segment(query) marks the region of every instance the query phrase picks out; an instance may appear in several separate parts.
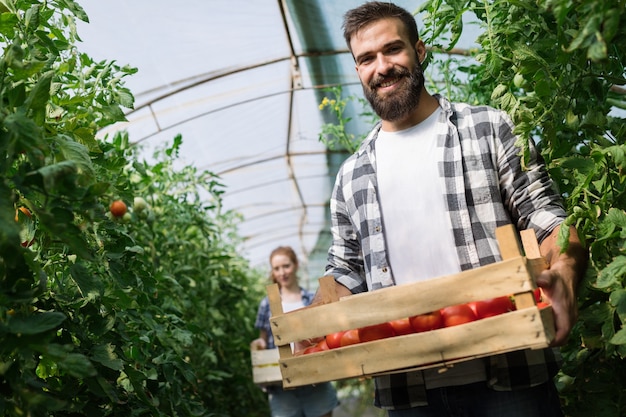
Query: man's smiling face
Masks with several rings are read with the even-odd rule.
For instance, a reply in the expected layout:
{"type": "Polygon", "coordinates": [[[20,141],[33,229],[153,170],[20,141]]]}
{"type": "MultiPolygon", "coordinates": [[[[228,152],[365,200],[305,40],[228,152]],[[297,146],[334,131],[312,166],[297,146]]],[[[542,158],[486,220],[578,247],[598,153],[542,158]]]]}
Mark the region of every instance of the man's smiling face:
{"type": "Polygon", "coordinates": [[[356,69],[363,86],[364,93],[376,113],[384,120],[394,121],[405,118],[413,110],[417,107],[424,84],[423,72],[418,60],[416,45],[412,45],[400,20],[393,18],[379,20],[359,30],[350,42],[353,55],[355,59],[356,69]]]}

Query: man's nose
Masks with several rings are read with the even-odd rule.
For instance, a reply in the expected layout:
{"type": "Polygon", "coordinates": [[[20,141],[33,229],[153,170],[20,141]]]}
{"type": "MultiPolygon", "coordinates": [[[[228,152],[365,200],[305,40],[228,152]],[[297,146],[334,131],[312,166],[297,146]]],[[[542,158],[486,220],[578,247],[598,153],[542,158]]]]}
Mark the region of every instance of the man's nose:
{"type": "Polygon", "coordinates": [[[393,64],[384,54],[380,54],[377,56],[376,63],[376,69],[379,74],[383,75],[387,74],[390,69],[393,68],[393,64]]]}

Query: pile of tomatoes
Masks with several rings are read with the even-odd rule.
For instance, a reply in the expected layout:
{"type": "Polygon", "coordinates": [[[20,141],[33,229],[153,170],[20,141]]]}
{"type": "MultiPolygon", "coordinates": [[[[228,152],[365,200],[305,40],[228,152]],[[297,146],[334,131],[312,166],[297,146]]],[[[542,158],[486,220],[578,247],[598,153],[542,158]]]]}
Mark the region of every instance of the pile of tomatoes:
{"type": "MultiPolygon", "coordinates": [[[[516,309],[513,298],[508,295],[491,299],[450,306],[432,312],[355,329],[337,332],[328,335],[316,344],[305,349],[302,353],[307,354],[391,337],[423,332],[454,326],[502,314],[516,309]]],[[[537,288],[534,292],[535,299],[540,306],[545,304],[542,300],[541,291],[537,288]]]]}

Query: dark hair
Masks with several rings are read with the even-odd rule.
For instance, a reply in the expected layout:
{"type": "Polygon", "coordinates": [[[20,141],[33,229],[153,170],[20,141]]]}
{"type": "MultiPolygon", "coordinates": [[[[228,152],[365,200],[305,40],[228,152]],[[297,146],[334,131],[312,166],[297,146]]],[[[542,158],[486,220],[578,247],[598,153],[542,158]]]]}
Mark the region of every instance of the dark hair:
{"type": "Polygon", "coordinates": [[[352,37],[360,30],[366,26],[379,20],[387,18],[396,18],[400,20],[406,29],[411,45],[415,45],[419,39],[417,24],[413,15],[403,8],[389,2],[372,1],[350,10],[345,13],[343,23],[344,37],[348,48],[352,51],[350,44],[352,37]]]}
{"type": "MultiPolygon", "coordinates": [[[[290,260],[297,268],[298,264],[298,259],[296,254],[294,250],[289,246],[279,246],[273,250],[270,254],[269,259],[270,265],[271,267],[271,261],[274,256],[278,255],[282,255],[287,256],[290,260]]],[[[270,281],[274,283],[274,278],[271,268],[270,271],[270,281]]]]}

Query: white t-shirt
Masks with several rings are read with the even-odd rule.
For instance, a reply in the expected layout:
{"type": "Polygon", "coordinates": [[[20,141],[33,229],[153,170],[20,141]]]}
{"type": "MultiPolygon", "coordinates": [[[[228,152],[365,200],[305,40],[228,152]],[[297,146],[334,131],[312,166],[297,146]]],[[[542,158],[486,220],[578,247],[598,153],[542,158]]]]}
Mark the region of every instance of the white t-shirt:
{"type": "MultiPolygon", "coordinates": [[[[301,308],[306,307],[305,306],[302,300],[294,302],[288,302],[282,301],[281,303],[282,305],[283,313],[287,313],[301,308]]],[[[295,348],[295,344],[293,341],[290,345],[293,354],[295,348]]]]}
{"type": "Polygon", "coordinates": [[[390,265],[396,284],[408,283],[456,273],[460,271],[460,267],[453,238],[451,222],[444,205],[443,186],[439,173],[438,158],[437,135],[447,131],[447,125],[437,122],[442,108],[438,108],[434,113],[418,125],[402,131],[394,132],[380,131],[376,143],[376,170],[379,188],[382,215],[390,265]]]}
{"type": "Polygon", "coordinates": [[[295,310],[304,307],[304,304],[302,300],[294,302],[288,302],[282,301],[282,303],[283,313],[287,313],[295,310]]]}
{"type": "MultiPolygon", "coordinates": [[[[443,189],[437,162],[443,158],[438,158],[437,135],[446,133],[447,125],[437,122],[442,108],[438,108],[432,115],[418,125],[402,131],[394,132],[380,131],[376,143],[376,167],[383,221],[390,265],[396,285],[428,279],[460,272],[460,267],[455,247],[450,219],[444,204],[443,189]]],[[[459,363],[446,370],[433,368],[422,371],[426,388],[465,384],[486,380],[486,372],[481,359],[459,363]]]]}

